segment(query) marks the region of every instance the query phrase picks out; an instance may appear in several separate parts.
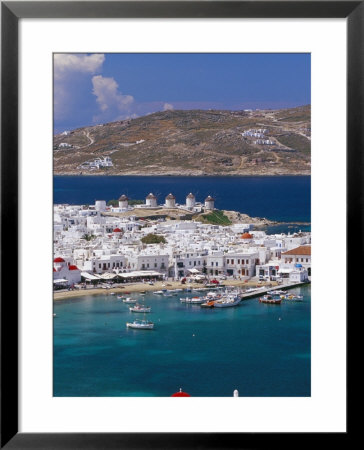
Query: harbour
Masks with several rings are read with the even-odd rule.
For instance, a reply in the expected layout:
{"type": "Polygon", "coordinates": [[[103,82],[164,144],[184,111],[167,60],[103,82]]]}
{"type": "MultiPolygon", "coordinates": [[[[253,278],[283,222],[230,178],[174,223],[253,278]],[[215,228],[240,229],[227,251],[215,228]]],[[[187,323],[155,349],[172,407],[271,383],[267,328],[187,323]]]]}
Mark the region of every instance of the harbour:
{"type": "Polygon", "coordinates": [[[258,293],[247,294],[239,306],[228,308],[202,308],[198,305],[180,303],[179,298],[191,293],[160,296],[148,291],[141,297],[137,292],[129,295],[151,308],[151,312],[146,316],[156,324],[153,330],[147,331],[127,329],[126,323],[135,318],[129,307],[114,295],[95,295],[65,299],[54,304],[54,396],[125,396],[144,397],[169,396],[180,387],[193,396],[223,397],[232,395],[234,390],[238,389],[240,396],[310,396],[310,329],[311,289],[309,285],[290,286],[290,291],[303,295],[304,300],[300,302],[283,301],[281,305],[275,306],[259,303],[258,298],[269,287],[265,287],[258,293]]]}

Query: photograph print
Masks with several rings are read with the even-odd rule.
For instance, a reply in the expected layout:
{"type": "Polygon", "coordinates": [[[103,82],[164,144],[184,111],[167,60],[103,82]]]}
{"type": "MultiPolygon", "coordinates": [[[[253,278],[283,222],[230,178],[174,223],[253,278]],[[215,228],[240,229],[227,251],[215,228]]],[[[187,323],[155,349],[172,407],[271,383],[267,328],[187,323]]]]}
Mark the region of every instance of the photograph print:
{"type": "Polygon", "coordinates": [[[53,393],[54,397],[311,397],[311,56],[307,53],[54,53],[53,58],[53,393]]]}

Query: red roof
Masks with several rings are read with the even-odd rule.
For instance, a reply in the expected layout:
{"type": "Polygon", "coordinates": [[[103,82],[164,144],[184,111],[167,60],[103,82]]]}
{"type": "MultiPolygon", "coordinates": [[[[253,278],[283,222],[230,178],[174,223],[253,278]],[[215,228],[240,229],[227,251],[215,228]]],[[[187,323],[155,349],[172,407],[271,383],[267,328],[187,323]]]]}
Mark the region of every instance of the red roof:
{"type": "Polygon", "coordinates": [[[65,262],[65,260],[63,258],[59,257],[55,258],[54,261],[56,263],[61,262],[65,262]]]}
{"type": "Polygon", "coordinates": [[[253,237],[254,236],[249,233],[245,233],[240,237],[243,239],[252,239],[253,237]]]}
{"type": "Polygon", "coordinates": [[[296,248],[290,250],[284,253],[282,253],[282,256],[290,255],[309,256],[311,255],[311,245],[306,245],[304,246],[300,246],[296,248]]]}
{"type": "Polygon", "coordinates": [[[116,227],[113,231],[114,233],[119,232],[117,233],[121,232],[121,229],[117,228],[116,227]]]}
{"type": "Polygon", "coordinates": [[[69,268],[69,270],[79,270],[77,266],[75,265],[70,265],[69,268]]]}
{"type": "Polygon", "coordinates": [[[180,387],[180,391],[173,394],[171,397],[189,397],[191,396],[187,393],[183,392],[181,388],[180,387]]]}

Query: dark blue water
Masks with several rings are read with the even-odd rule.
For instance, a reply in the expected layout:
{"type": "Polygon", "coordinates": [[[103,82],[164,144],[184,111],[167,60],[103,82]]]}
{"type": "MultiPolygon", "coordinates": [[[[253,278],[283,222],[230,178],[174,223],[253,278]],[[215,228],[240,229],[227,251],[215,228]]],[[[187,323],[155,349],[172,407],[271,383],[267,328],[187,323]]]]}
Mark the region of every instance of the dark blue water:
{"type": "Polygon", "coordinates": [[[164,203],[165,196],[172,192],[175,196],[178,203],[185,203],[185,197],[190,192],[194,193],[197,201],[203,201],[209,194],[215,198],[215,205],[216,209],[235,210],[256,217],[263,217],[282,222],[310,222],[311,186],[310,176],[224,177],[185,177],[155,176],[151,177],[143,176],[54,176],[54,203],[83,204],[94,204],[95,200],[109,200],[119,198],[122,193],[133,199],[143,199],[151,192],[158,196],[158,203],[164,203]]]}
{"type": "Polygon", "coordinates": [[[240,396],[310,396],[310,307],[311,299],[309,285],[292,291],[304,294],[304,302],[275,305],[260,304],[257,299],[245,301],[238,307],[222,309],[204,309],[197,305],[181,304],[178,297],[163,297],[152,294],[144,296],[143,302],[152,307],[152,313],[145,315],[156,324],[154,330],[148,331],[126,329],[126,322],[141,315],[130,312],[127,305],[113,296],[90,296],[71,300],[55,302],[54,310],[57,315],[54,322],[54,396],[131,396],[140,397],[169,396],[181,387],[192,396],[211,397],[231,397],[235,388],[239,390],[240,396]]]}

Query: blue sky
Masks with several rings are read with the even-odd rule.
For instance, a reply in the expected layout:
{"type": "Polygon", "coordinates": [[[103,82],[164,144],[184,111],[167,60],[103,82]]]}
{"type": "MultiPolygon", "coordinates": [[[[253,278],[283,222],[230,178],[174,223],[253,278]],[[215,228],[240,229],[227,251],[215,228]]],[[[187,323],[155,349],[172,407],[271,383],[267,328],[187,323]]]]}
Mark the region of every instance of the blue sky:
{"type": "Polygon", "coordinates": [[[55,54],[54,59],[54,129],[55,133],[80,127],[141,116],[155,112],[170,109],[224,109],[235,110],[255,108],[260,109],[270,108],[275,109],[309,104],[311,95],[310,76],[311,71],[309,54],[55,54]]]}

